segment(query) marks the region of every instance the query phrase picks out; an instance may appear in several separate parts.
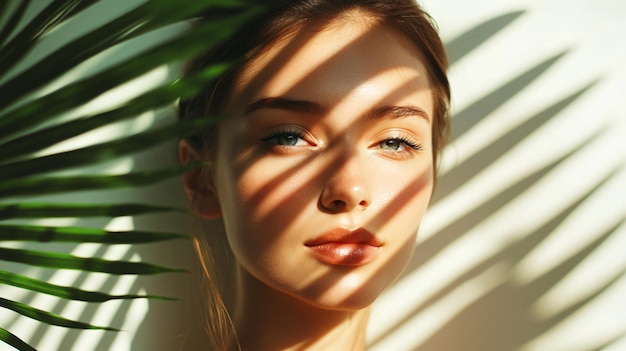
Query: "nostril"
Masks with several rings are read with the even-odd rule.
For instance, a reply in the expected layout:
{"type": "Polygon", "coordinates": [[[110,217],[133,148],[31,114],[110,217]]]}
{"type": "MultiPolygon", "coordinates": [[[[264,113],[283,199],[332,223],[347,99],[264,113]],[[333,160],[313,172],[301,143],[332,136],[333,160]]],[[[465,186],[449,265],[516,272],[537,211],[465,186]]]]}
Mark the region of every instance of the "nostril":
{"type": "Polygon", "coordinates": [[[338,209],[338,210],[342,209],[346,207],[346,203],[344,201],[340,200],[333,200],[332,203],[334,209],[338,209]]]}

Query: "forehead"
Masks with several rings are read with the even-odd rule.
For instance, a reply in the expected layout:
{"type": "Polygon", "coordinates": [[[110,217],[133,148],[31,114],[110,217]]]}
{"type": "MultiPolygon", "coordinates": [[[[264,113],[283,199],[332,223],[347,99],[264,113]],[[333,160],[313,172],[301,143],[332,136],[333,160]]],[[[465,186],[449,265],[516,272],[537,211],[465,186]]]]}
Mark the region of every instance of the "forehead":
{"type": "MultiPolygon", "coordinates": [[[[416,99],[424,102],[424,95],[431,95],[427,72],[419,53],[404,36],[387,27],[356,20],[347,20],[332,23],[321,30],[309,27],[280,40],[248,63],[238,80],[230,102],[231,110],[246,106],[248,102],[267,97],[284,96],[294,99],[310,100],[331,108],[353,96],[373,102],[390,104],[409,103],[416,99]]],[[[428,99],[427,106],[421,106],[432,116],[432,99],[428,99]]]]}

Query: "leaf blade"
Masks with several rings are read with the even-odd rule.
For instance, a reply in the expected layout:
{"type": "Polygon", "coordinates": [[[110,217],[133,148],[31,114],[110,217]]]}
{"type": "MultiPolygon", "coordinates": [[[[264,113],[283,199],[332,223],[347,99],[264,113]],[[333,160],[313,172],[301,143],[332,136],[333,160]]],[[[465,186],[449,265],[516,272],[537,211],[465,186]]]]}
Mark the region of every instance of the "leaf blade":
{"type": "Polygon", "coordinates": [[[111,295],[95,291],[88,291],[72,287],[58,285],[21,275],[4,271],[0,271],[0,283],[36,292],[71,300],[95,303],[99,303],[114,300],[122,300],[143,298],[163,300],[177,300],[172,298],[152,295],[139,295],[135,294],[111,295]]]}
{"type": "Polygon", "coordinates": [[[214,79],[226,70],[231,65],[227,64],[220,64],[209,67],[199,74],[185,79],[179,80],[167,85],[158,87],[127,102],[118,108],[90,116],[81,117],[74,120],[20,136],[16,138],[0,144],[0,162],[5,162],[51,146],[102,126],[137,116],[147,111],[162,107],[173,102],[178,98],[191,96],[206,84],[214,79]]]}
{"type": "Polygon", "coordinates": [[[32,307],[26,304],[10,300],[0,297],[0,307],[7,308],[24,316],[47,324],[76,329],[89,329],[113,331],[119,331],[119,329],[109,327],[97,326],[68,319],[56,314],[32,307]]]}
{"type": "Polygon", "coordinates": [[[149,275],[174,272],[187,272],[183,269],[166,267],[139,262],[119,261],[113,261],[90,257],[88,258],[73,256],[68,254],[37,251],[32,250],[18,249],[0,248],[0,256],[2,260],[42,267],[60,269],[80,270],[84,271],[106,273],[117,275],[124,275],[128,274],[137,275],[149,275]]]}
{"type": "MultiPolygon", "coordinates": [[[[0,32],[0,47],[3,47],[5,42],[14,29],[22,19],[25,12],[29,5],[32,0],[24,0],[19,3],[18,8],[14,9],[11,15],[0,32]]],[[[3,15],[6,8],[9,3],[8,1],[4,1],[0,3],[0,15],[3,15]]]]}
{"type": "Polygon", "coordinates": [[[9,345],[20,351],[38,351],[26,343],[18,337],[5,329],[0,327],[0,340],[9,345]]]}
{"type": "MultiPolygon", "coordinates": [[[[141,54],[130,58],[90,77],[69,84],[57,90],[30,103],[0,115],[0,140],[4,139],[33,125],[55,117],[71,108],[89,101],[109,90],[142,75],[159,66],[178,60],[185,59],[204,51],[212,45],[226,39],[233,31],[231,27],[244,22],[251,15],[247,14],[238,17],[219,20],[198,27],[163,43],[141,54]]],[[[13,78],[0,87],[0,96],[4,96],[0,103],[0,109],[6,106],[1,103],[18,100],[32,88],[40,84],[40,81],[46,77],[47,72],[57,70],[59,67],[49,66],[52,62],[45,62],[34,66],[13,78]]]]}
{"type": "Polygon", "coordinates": [[[174,177],[180,175],[194,167],[186,166],[176,166],[155,170],[141,171],[118,175],[94,175],[78,176],[56,177],[47,177],[20,179],[0,183],[0,192],[3,197],[28,196],[35,196],[91,190],[92,191],[99,191],[130,187],[148,186],[174,177]]]}
{"type": "Polygon", "coordinates": [[[182,209],[173,207],[132,203],[109,204],[69,203],[22,203],[16,203],[0,204],[0,220],[14,219],[45,218],[72,218],[95,217],[104,217],[113,218],[117,217],[149,214],[163,212],[175,212],[184,213],[188,211],[182,209]]]}
{"type": "Polygon", "coordinates": [[[64,1],[51,1],[48,6],[41,11],[18,33],[13,38],[9,43],[0,49],[0,76],[2,76],[18,63],[34,46],[36,42],[48,32],[62,22],[89,6],[97,0],[68,0],[64,1]]]}
{"type": "Polygon", "coordinates": [[[172,125],[136,134],[123,138],[70,151],[25,160],[2,164],[3,171],[0,175],[0,183],[23,177],[28,177],[44,173],[57,171],[75,167],[91,165],[116,159],[122,156],[141,151],[175,138],[184,136],[207,127],[216,122],[212,119],[194,119],[194,120],[178,122],[172,125]]]}
{"type": "Polygon", "coordinates": [[[173,233],[129,230],[131,231],[112,231],[95,228],[75,227],[33,226],[35,225],[0,225],[0,241],[18,241],[49,242],[65,242],[113,244],[140,244],[178,239],[189,239],[188,235],[173,233]]]}

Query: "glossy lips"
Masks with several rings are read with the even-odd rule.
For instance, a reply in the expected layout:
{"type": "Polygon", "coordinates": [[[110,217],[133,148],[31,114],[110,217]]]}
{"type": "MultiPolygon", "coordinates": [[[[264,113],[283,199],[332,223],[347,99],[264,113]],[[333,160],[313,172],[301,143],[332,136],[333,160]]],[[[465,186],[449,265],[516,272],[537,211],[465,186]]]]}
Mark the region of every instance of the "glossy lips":
{"type": "Polygon", "coordinates": [[[363,228],[348,229],[344,228],[335,228],[322,234],[318,237],[305,243],[305,246],[311,250],[315,257],[324,263],[332,265],[349,266],[358,266],[363,265],[373,260],[377,255],[382,244],[372,233],[363,228]]]}

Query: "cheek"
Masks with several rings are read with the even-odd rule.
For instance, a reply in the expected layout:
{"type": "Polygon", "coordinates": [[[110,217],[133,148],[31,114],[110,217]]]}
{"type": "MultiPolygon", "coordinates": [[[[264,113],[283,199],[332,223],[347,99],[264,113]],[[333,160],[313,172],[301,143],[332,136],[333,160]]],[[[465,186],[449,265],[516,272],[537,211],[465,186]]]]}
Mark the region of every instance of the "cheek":
{"type": "Polygon", "coordinates": [[[298,286],[307,286],[307,272],[313,271],[307,264],[307,255],[294,254],[294,250],[302,247],[301,239],[299,230],[310,216],[310,205],[314,194],[309,186],[314,179],[306,176],[312,170],[304,167],[294,171],[300,164],[289,164],[270,158],[259,158],[249,155],[246,162],[223,162],[220,166],[222,194],[220,200],[223,205],[224,223],[229,244],[239,264],[250,274],[266,284],[286,291],[298,286]]]}
{"type": "Polygon", "coordinates": [[[378,216],[383,222],[378,224],[382,226],[398,224],[407,225],[412,228],[417,228],[428,205],[432,194],[434,181],[433,165],[432,159],[427,161],[419,163],[414,167],[402,167],[392,168],[388,166],[378,168],[386,171],[379,175],[377,183],[379,197],[378,201],[381,206],[378,216]]]}
{"type": "Polygon", "coordinates": [[[397,216],[405,216],[411,222],[419,224],[421,218],[429,204],[433,189],[433,171],[431,167],[421,173],[418,177],[411,179],[407,182],[405,187],[401,188],[390,201],[386,209],[389,218],[393,218],[397,216]]]}
{"type": "Polygon", "coordinates": [[[314,190],[316,181],[314,171],[310,166],[306,166],[304,162],[288,162],[274,158],[266,158],[239,170],[235,176],[237,180],[235,186],[237,190],[236,196],[247,212],[247,220],[252,222],[256,225],[266,226],[287,230],[292,220],[296,219],[315,198],[314,190]]]}
{"type": "Polygon", "coordinates": [[[230,155],[225,154],[217,164],[218,170],[218,185],[224,220],[230,245],[241,262],[252,258],[256,261],[271,260],[275,247],[280,243],[291,246],[296,238],[287,235],[300,219],[306,216],[307,209],[311,201],[315,201],[311,185],[315,178],[311,176],[312,171],[303,160],[285,162],[285,159],[268,157],[250,152],[233,150],[230,155]]]}
{"type": "Polygon", "coordinates": [[[422,219],[430,201],[433,188],[433,178],[432,166],[420,171],[418,176],[406,179],[402,182],[397,182],[395,187],[389,190],[387,198],[379,214],[380,221],[379,226],[380,232],[388,236],[385,240],[389,243],[388,247],[390,260],[388,264],[388,272],[400,272],[408,262],[414,250],[417,233],[422,219]]]}

